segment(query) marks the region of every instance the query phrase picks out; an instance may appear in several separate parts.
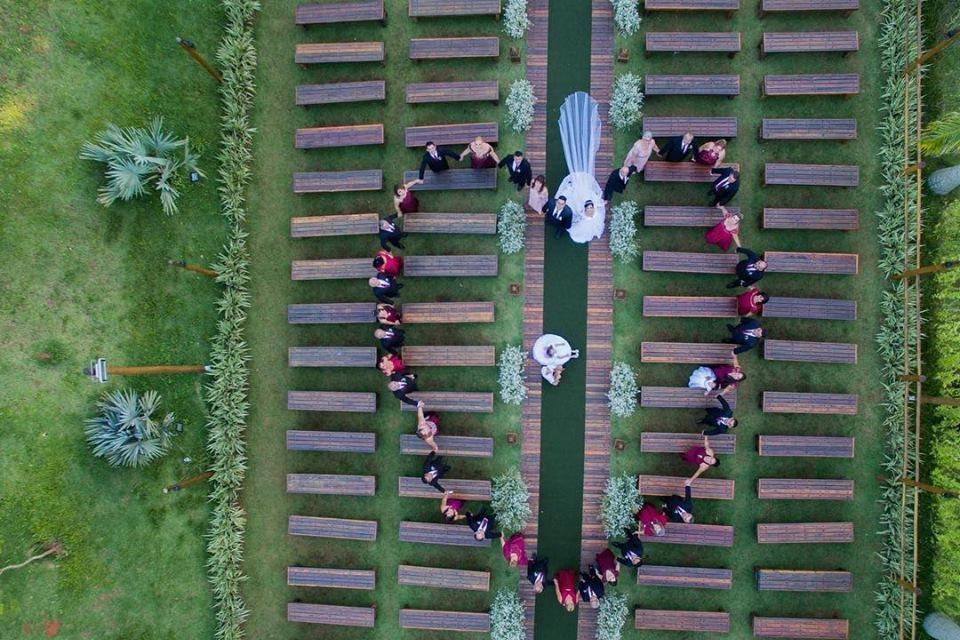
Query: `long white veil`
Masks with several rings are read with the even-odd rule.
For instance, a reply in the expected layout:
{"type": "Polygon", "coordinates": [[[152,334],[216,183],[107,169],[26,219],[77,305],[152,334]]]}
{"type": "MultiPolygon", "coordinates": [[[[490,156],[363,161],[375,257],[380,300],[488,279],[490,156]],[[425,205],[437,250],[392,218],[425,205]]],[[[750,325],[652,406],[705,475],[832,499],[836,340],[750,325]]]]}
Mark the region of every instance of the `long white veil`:
{"type": "Polygon", "coordinates": [[[566,196],[568,204],[574,212],[574,222],[569,232],[572,240],[581,243],[600,237],[604,231],[605,210],[601,189],[594,176],[596,154],[600,145],[601,124],[598,103],[585,92],[576,92],[566,98],[561,108],[559,124],[565,159],[569,173],[557,190],[556,195],[566,196]],[[595,212],[592,218],[584,217],[584,205],[588,200],[593,203],[595,212]]]}

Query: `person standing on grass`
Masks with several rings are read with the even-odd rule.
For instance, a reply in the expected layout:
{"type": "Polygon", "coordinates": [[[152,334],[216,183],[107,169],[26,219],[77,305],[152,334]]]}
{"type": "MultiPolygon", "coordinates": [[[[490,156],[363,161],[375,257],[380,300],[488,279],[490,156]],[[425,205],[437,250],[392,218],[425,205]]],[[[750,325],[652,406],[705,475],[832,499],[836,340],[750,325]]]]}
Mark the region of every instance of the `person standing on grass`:
{"type": "Polygon", "coordinates": [[[403,184],[394,185],[393,190],[393,196],[394,208],[397,216],[401,217],[406,213],[416,213],[419,209],[419,203],[411,188],[416,185],[423,183],[423,169],[421,168],[420,179],[407,182],[403,184]]]}
{"type": "Polygon", "coordinates": [[[738,345],[733,352],[736,355],[743,353],[757,346],[765,336],[764,330],[758,321],[752,318],[745,318],[737,326],[727,324],[727,328],[730,333],[730,337],[723,340],[723,342],[738,345]]]}
{"type": "Polygon", "coordinates": [[[730,167],[716,167],[709,170],[711,175],[717,176],[712,185],[708,194],[712,198],[709,206],[725,205],[731,201],[738,191],[740,183],[740,174],[738,170],[730,167]]]}
{"type": "Polygon", "coordinates": [[[431,141],[427,141],[425,147],[425,152],[422,157],[418,177],[421,184],[424,179],[426,170],[428,166],[433,173],[438,174],[450,169],[447,157],[459,161],[459,155],[451,150],[444,148],[439,148],[431,141]]]}
{"type": "Polygon", "coordinates": [[[740,224],[742,220],[742,215],[738,213],[732,213],[723,206],[718,204],[718,207],[724,216],[722,220],[705,233],[705,241],[709,244],[715,245],[724,251],[728,251],[729,247],[734,243],[738,247],[740,246],[739,233],[740,224]]]}
{"type": "Polygon", "coordinates": [[[469,156],[472,169],[481,169],[496,168],[500,160],[492,146],[478,135],[465,149],[459,156],[461,163],[465,157],[469,156]]]}
{"type": "Polygon", "coordinates": [[[378,274],[395,277],[401,275],[403,270],[403,257],[394,256],[389,250],[381,249],[376,252],[372,265],[378,274]]]}
{"type": "Polygon", "coordinates": [[[594,572],[592,565],[586,572],[581,572],[578,584],[578,590],[581,602],[589,602],[591,608],[595,609],[599,607],[600,603],[600,599],[604,597],[605,591],[602,580],[594,572]]]}
{"type": "Polygon", "coordinates": [[[409,397],[408,394],[417,391],[416,375],[411,373],[394,374],[388,384],[388,388],[397,399],[406,404],[413,406],[417,406],[417,401],[409,397]]]}
{"type": "Polygon", "coordinates": [[[406,237],[408,234],[401,232],[396,222],[399,214],[392,214],[384,218],[379,220],[379,225],[378,236],[381,248],[389,251],[391,243],[395,248],[401,249],[405,248],[402,242],[402,238],[406,237]]]}
{"type": "Polygon", "coordinates": [[[693,512],[692,491],[690,481],[685,481],[684,496],[674,495],[670,496],[666,501],[664,505],[664,511],[667,517],[671,522],[678,523],[689,523],[693,522],[693,512]]]}
{"type": "Polygon", "coordinates": [[[638,173],[643,171],[650,157],[655,152],[659,154],[660,150],[655,141],[651,132],[645,131],[640,139],[636,140],[621,165],[629,167],[638,173]]]}
{"type": "Polygon", "coordinates": [[[379,324],[386,326],[399,326],[402,322],[402,317],[400,312],[394,305],[387,303],[378,303],[376,306],[376,319],[379,324]]]}
{"type": "Polygon", "coordinates": [[[738,246],[736,250],[739,253],[744,254],[745,258],[739,261],[736,267],[736,272],[737,278],[731,282],[727,284],[727,288],[748,287],[754,284],[762,279],[767,267],[766,261],[760,258],[756,253],[749,249],[738,246]]]}
{"type": "Polygon", "coordinates": [[[554,577],[554,583],[557,600],[566,611],[571,612],[575,611],[578,601],[578,597],[576,573],[573,569],[565,569],[557,572],[554,577]]]}
{"type": "Polygon", "coordinates": [[[390,353],[386,355],[382,356],[378,363],[378,368],[385,376],[390,377],[397,373],[402,374],[406,373],[407,369],[400,356],[390,353]]]}
{"type": "Polygon", "coordinates": [[[622,556],[616,559],[621,565],[638,568],[642,565],[644,552],[639,530],[635,531],[625,530],[626,541],[622,543],[618,542],[613,542],[613,546],[621,552],[622,556]]]}
{"type": "Polygon", "coordinates": [[[728,430],[734,428],[738,425],[738,421],[732,417],[733,413],[729,404],[723,396],[717,396],[716,400],[720,403],[721,407],[710,407],[706,409],[706,416],[699,421],[698,423],[712,428],[700,432],[702,435],[707,436],[720,435],[728,432],[728,430]]]}
{"type": "Polygon", "coordinates": [[[605,184],[602,197],[607,207],[609,207],[611,201],[614,193],[622,194],[625,190],[630,178],[636,171],[635,167],[622,166],[618,169],[611,172],[605,184]]]}
{"type": "Polygon", "coordinates": [[[502,532],[500,538],[503,555],[510,567],[526,566],[529,562],[526,554],[524,537],[521,532],[516,532],[507,539],[502,532]]]}
{"type": "Polygon", "coordinates": [[[688,388],[703,389],[705,396],[712,395],[722,395],[733,392],[746,377],[739,364],[736,354],[732,355],[735,362],[731,365],[698,366],[692,373],[688,381],[688,388]]]}
{"type": "Polygon", "coordinates": [[[658,153],[666,162],[682,162],[687,160],[694,151],[694,137],[692,133],[688,131],[681,136],[670,137],[658,153]]]}
{"type": "Polygon", "coordinates": [[[376,298],[379,302],[392,305],[394,297],[399,297],[402,284],[398,283],[394,277],[386,275],[379,275],[369,278],[368,283],[372,290],[376,298]]]}
{"type": "Polygon", "coordinates": [[[759,290],[758,286],[752,285],[744,292],[737,295],[737,307],[738,315],[742,317],[760,316],[762,313],[763,305],[769,301],[769,296],[765,293],[759,290]]]}
{"type": "Polygon", "coordinates": [[[499,168],[506,167],[508,171],[509,178],[509,182],[516,185],[517,191],[520,191],[526,186],[531,184],[532,177],[532,169],[530,164],[524,157],[523,151],[517,150],[515,153],[500,160],[496,166],[499,168]]]}
{"type": "Polygon", "coordinates": [[[534,554],[533,558],[527,565],[527,579],[533,586],[535,593],[542,593],[547,578],[548,570],[548,559],[534,554]]]}
{"type": "Polygon", "coordinates": [[[644,502],[643,506],[636,516],[639,524],[638,530],[642,535],[647,536],[660,537],[666,535],[666,529],[667,519],[660,509],[655,506],[652,502],[644,502]]]}
{"type": "Polygon", "coordinates": [[[434,412],[424,412],[424,403],[420,400],[417,404],[417,412],[418,422],[416,434],[426,444],[430,447],[433,453],[439,453],[439,448],[435,441],[435,437],[439,431],[439,416],[434,412]]]}
{"type": "Polygon", "coordinates": [[[446,492],[440,481],[451,467],[445,464],[442,457],[431,451],[426,458],[422,467],[422,474],[421,479],[423,483],[433,487],[438,491],[445,494],[446,492]]]}
{"type": "Polygon", "coordinates": [[[692,477],[685,481],[685,486],[689,487],[700,475],[710,468],[719,466],[720,462],[709,444],[709,440],[706,435],[702,446],[698,446],[690,447],[680,455],[682,460],[687,464],[698,466],[697,470],[692,477]]]}
{"type": "Polygon", "coordinates": [[[395,356],[399,356],[405,337],[405,332],[397,326],[381,326],[374,330],[374,336],[379,342],[380,348],[395,356]]]}
{"type": "Polygon", "coordinates": [[[715,141],[709,141],[700,146],[692,160],[697,164],[712,167],[717,167],[725,158],[727,142],[723,138],[715,141]]]}
{"type": "Polygon", "coordinates": [[[446,523],[453,523],[467,518],[461,512],[464,506],[464,501],[453,497],[454,493],[451,489],[445,492],[440,505],[440,511],[446,523]]]}
{"type": "Polygon", "coordinates": [[[549,199],[549,192],[544,175],[537,175],[532,181],[529,189],[527,207],[531,210],[537,213],[542,213],[549,199]]]}
{"type": "Polygon", "coordinates": [[[607,583],[615,586],[618,580],[619,570],[615,556],[609,548],[606,548],[595,556],[595,565],[598,576],[607,583]]]}
{"type": "Polygon", "coordinates": [[[475,514],[469,511],[466,514],[466,520],[469,527],[474,533],[474,538],[479,541],[486,539],[492,539],[500,537],[501,533],[497,530],[494,514],[486,514],[486,506],[481,506],[480,510],[475,514]]]}

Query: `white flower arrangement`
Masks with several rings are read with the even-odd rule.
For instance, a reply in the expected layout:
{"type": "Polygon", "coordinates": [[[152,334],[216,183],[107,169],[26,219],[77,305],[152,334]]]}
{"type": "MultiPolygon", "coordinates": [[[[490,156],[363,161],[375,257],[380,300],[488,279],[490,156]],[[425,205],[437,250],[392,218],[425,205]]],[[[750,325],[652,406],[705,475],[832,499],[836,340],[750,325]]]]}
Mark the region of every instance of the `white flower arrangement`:
{"type": "Polygon", "coordinates": [[[637,243],[637,233],[636,218],[640,209],[635,201],[624,201],[612,208],[611,213],[609,244],[611,252],[615,258],[623,262],[628,262],[636,258],[639,254],[637,243]]]}
{"type": "Polygon", "coordinates": [[[640,76],[632,73],[625,73],[616,78],[612,92],[609,109],[609,120],[614,128],[620,130],[628,128],[640,122],[642,117],[642,110],[644,98],[640,76]]]}
{"type": "Polygon", "coordinates": [[[512,254],[521,251],[524,247],[524,238],[526,223],[526,214],[522,205],[512,200],[508,200],[502,206],[499,212],[497,227],[498,241],[502,254],[512,254]]]}
{"type": "Polygon", "coordinates": [[[511,85],[509,94],[506,100],[507,114],[507,124],[513,132],[526,132],[532,125],[534,114],[534,107],[537,101],[532,84],[525,79],[517,79],[511,85]]]}
{"type": "Polygon", "coordinates": [[[601,599],[597,617],[596,640],[621,640],[623,627],[629,615],[626,595],[621,593],[609,593],[601,599]]]}
{"type": "Polygon", "coordinates": [[[499,381],[501,401],[507,404],[519,405],[527,398],[527,392],[524,380],[524,367],[526,356],[522,346],[510,345],[502,349],[499,360],[499,381]]]}
{"type": "Polygon", "coordinates": [[[624,475],[608,478],[602,500],[600,516],[604,531],[608,539],[616,538],[622,535],[625,529],[631,528],[635,522],[635,514],[640,509],[642,501],[635,477],[625,474],[624,475]]]}
{"type": "Polygon", "coordinates": [[[504,32],[512,38],[517,39],[523,38],[526,32],[531,26],[531,22],[528,16],[527,9],[527,0],[507,0],[502,17],[504,32]]]}
{"type": "Polygon", "coordinates": [[[501,530],[505,532],[513,532],[521,530],[531,515],[529,490],[522,478],[518,468],[514,468],[509,471],[492,479],[490,506],[495,514],[501,530]]]}
{"type": "Polygon", "coordinates": [[[638,405],[637,398],[639,391],[635,373],[627,363],[617,362],[612,366],[610,377],[610,388],[607,395],[611,412],[616,417],[628,417],[634,413],[638,405]]]}
{"type": "Polygon", "coordinates": [[[515,589],[505,588],[498,590],[492,601],[490,611],[490,634],[491,640],[525,640],[525,612],[523,603],[515,589]]]}
{"type": "Polygon", "coordinates": [[[610,0],[614,10],[614,22],[621,36],[626,37],[632,36],[639,30],[641,22],[641,18],[639,10],[639,0],[610,0]]]}

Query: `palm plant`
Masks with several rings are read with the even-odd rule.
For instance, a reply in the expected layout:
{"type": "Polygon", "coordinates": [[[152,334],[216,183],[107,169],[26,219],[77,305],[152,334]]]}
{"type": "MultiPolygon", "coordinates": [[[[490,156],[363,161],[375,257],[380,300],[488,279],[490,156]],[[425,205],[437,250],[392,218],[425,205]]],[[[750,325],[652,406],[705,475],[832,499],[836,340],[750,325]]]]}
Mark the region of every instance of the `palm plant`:
{"type": "MultiPolygon", "coordinates": [[[[922,151],[929,154],[939,156],[955,154],[960,152],[960,112],[955,111],[946,114],[940,119],[929,124],[925,129],[919,145],[922,151]]],[[[943,195],[960,185],[960,165],[940,169],[931,173],[927,180],[928,187],[935,193],[943,195]]]]}
{"type": "Polygon", "coordinates": [[[86,421],[86,434],[95,456],[105,458],[111,466],[143,467],[167,454],[174,431],[175,416],[170,412],[160,418],[156,417],[161,397],[154,391],[149,391],[140,396],[135,390],[121,389],[106,394],[98,404],[100,415],[86,421]]]}
{"type": "Polygon", "coordinates": [[[143,196],[151,185],[159,194],[164,213],[171,215],[177,211],[176,199],[180,196],[175,186],[181,182],[183,172],[196,173],[200,178],[204,175],[197,166],[199,156],[191,151],[188,138],[177,139],[163,129],[163,121],[158,116],[146,127],[121,128],[109,123],[107,129],[99,134],[94,142],[85,142],[80,153],[80,158],[105,163],[107,183],[98,189],[98,201],[106,208],[118,200],[128,201],[143,196]]]}

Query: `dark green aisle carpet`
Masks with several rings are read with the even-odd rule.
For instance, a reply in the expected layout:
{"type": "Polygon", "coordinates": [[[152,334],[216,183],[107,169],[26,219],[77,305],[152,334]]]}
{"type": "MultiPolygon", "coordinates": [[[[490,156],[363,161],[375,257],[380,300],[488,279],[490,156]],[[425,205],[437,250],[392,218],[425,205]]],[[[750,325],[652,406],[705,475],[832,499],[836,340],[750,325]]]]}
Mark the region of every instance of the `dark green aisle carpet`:
{"type": "MultiPolygon", "coordinates": [[[[544,331],[564,336],[581,354],[580,359],[571,361],[558,388],[545,384],[542,400],[539,539],[537,552],[549,558],[551,574],[562,568],[579,568],[584,447],[587,268],[587,245],[574,244],[565,234],[556,240],[548,226],[545,248],[544,331]]],[[[547,180],[552,192],[567,174],[557,120],[564,98],[577,91],[590,91],[591,0],[551,0],[549,8],[549,32],[547,122],[547,180]]],[[[551,584],[537,600],[534,634],[538,640],[575,640],[578,616],[565,612],[556,601],[553,588],[551,584]]]]}

